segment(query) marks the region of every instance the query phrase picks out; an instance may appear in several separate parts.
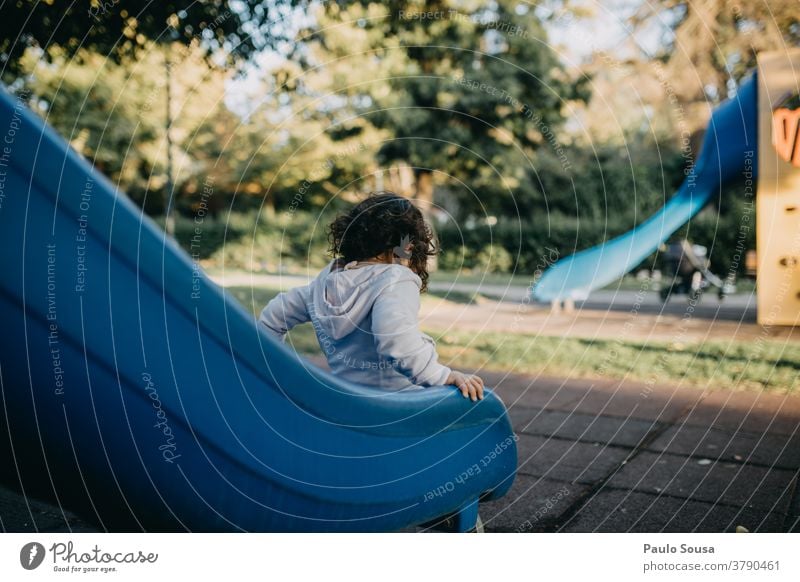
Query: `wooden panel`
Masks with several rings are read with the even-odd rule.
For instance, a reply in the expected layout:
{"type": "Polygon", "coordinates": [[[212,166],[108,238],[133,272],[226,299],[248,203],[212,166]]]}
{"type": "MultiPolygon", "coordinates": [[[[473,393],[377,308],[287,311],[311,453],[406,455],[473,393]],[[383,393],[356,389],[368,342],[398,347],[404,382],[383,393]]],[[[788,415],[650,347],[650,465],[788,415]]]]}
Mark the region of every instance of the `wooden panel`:
{"type": "Polygon", "coordinates": [[[800,127],[800,109],[797,97],[800,92],[800,48],[786,51],[759,54],[759,120],[757,212],[757,291],[758,321],[763,325],[795,325],[800,323],[800,127]]]}

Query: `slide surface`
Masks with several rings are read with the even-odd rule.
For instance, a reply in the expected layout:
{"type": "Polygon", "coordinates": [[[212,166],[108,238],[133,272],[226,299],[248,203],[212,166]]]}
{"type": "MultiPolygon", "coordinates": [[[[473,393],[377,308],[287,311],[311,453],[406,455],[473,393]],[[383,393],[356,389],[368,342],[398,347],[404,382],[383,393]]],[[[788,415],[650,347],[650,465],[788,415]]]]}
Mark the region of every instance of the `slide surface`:
{"type": "MultiPolygon", "coordinates": [[[[474,405],[449,386],[395,393],[344,383],[313,366],[260,331],[253,317],[198,270],[187,255],[49,127],[5,91],[0,91],[0,243],[0,323],[0,476],[28,496],[45,496],[92,519],[103,528],[119,531],[391,531],[457,512],[468,522],[480,499],[500,498],[512,484],[517,466],[515,439],[502,401],[493,393],[474,405]]],[[[202,239],[202,220],[195,234],[202,239]]]]}
{"type": "Polygon", "coordinates": [[[728,184],[744,180],[746,171],[754,181],[757,169],[757,83],[755,73],[739,87],[737,95],[716,108],[709,123],[698,159],[675,195],[655,214],[628,232],[604,243],[563,258],[545,270],[533,290],[533,298],[540,301],[548,301],[569,299],[584,300],[591,291],[614,282],[642,262],[676,231],[686,223],[728,184]]]}

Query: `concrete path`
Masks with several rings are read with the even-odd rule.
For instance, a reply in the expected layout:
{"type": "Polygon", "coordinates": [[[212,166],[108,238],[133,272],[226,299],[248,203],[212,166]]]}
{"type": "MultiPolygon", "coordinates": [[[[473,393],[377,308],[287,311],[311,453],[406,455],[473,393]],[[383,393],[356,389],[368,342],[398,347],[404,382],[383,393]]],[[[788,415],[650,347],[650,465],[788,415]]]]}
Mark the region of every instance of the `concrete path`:
{"type": "MultiPolygon", "coordinates": [[[[676,296],[665,304],[661,299],[657,290],[651,289],[647,283],[642,283],[642,288],[635,290],[610,288],[593,291],[586,300],[577,302],[576,306],[588,309],[617,310],[628,311],[635,302],[643,313],[674,314],[684,313],[688,302],[686,296],[676,296]]],[[[713,292],[708,292],[702,296],[701,300],[694,310],[694,316],[699,317],[751,322],[755,320],[756,306],[755,293],[743,293],[727,296],[721,302],[713,292]]],[[[472,294],[476,293],[495,300],[513,303],[522,303],[530,300],[530,285],[510,284],[500,284],[485,282],[438,281],[434,279],[429,284],[430,291],[442,294],[451,292],[472,294]]],[[[241,286],[263,286],[284,289],[307,284],[309,280],[308,276],[292,275],[255,274],[235,271],[221,275],[215,275],[211,278],[224,287],[241,286]]]]}
{"type": "Polygon", "coordinates": [[[660,314],[629,306],[626,310],[592,308],[579,306],[574,313],[552,313],[549,308],[541,305],[484,300],[476,304],[459,304],[429,296],[421,304],[420,321],[423,328],[440,331],[503,332],[521,333],[540,336],[571,337],[587,339],[615,339],[645,343],[653,342],[682,343],[711,340],[736,341],[797,341],[800,336],[800,327],[762,326],[753,323],[713,317],[707,318],[684,312],[660,314]]]}
{"type": "MultiPolygon", "coordinates": [[[[423,298],[420,316],[422,327],[433,330],[506,331],[539,335],[593,339],[624,339],[630,341],[700,342],[710,339],[722,339],[726,341],[797,340],[800,336],[800,328],[758,325],[755,321],[755,295],[742,294],[726,297],[721,303],[713,293],[704,296],[699,304],[690,308],[685,297],[676,297],[665,305],[654,291],[601,290],[592,293],[586,301],[576,303],[576,312],[553,314],[548,305],[533,303],[528,299],[528,287],[487,284],[434,282],[430,284],[431,294],[423,298]],[[476,305],[447,300],[448,293],[466,294],[479,293],[483,298],[476,305]]],[[[213,278],[224,287],[265,287],[286,289],[307,283],[308,278],[291,275],[255,275],[236,272],[213,278]]]]}
{"type": "Polygon", "coordinates": [[[800,397],[720,390],[706,391],[614,381],[563,380],[484,373],[508,406],[518,440],[519,470],[511,492],[502,499],[480,505],[486,531],[515,532],[730,532],[741,526],[752,532],[800,532],[800,491],[798,485],[800,462],[800,397]]]}

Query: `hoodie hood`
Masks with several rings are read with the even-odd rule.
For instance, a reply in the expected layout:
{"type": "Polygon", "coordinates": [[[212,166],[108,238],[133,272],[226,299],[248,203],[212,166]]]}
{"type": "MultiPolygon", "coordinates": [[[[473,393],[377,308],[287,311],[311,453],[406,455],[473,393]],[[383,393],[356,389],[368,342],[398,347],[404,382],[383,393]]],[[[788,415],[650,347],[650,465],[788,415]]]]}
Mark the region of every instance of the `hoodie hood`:
{"type": "Polygon", "coordinates": [[[332,261],[310,285],[311,300],[315,313],[315,318],[322,330],[332,338],[338,340],[358,329],[369,315],[376,299],[386,287],[401,281],[408,280],[414,281],[417,287],[421,288],[421,278],[407,267],[397,264],[363,264],[353,267],[336,268],[336,261],[332,261]]]}

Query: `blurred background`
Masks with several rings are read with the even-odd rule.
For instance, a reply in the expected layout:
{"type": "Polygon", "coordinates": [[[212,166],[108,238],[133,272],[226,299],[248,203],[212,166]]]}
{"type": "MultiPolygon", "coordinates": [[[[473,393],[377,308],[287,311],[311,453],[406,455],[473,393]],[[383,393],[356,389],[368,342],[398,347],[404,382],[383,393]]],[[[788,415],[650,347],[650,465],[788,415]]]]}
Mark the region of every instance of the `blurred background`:
{"type": "MultiPolygon", "coordinates": [[[[514,311],[488,330],[486,312],[440,310],[501,298],[524,302],[530,283],[553,261],[627,231],[665,204],[693,166],[712,109],[731,95],[754,67],[756,52],[798,45],[800,33],[796,0],[739,1],[541,0],[388,1],[220,0],[189,3],[114,0],[62,3],[21,0],[0,7],[2,80],[179,242],[197,262],[255,311],[286,285],[298,284],[329,261],[325,228],[335,213],[375,190],[388,189],[416,199],[434,227],[442,250],[430,292],[444,301],[431,306],[425,324],[450,358],[466,358],[469,365],[569,375],[651,376],[655,358],[668,364],[657,376],[702,384],[710,379],[745,386],[787,386],[793,383],[797,347],[776,343],[751,363],[746,342],[757,332],[740,326],[755,319],[753,302],[743,300],[716,334],[702,335],[709,325],[694,318],[686,338],[664,327],[662,307],[636,308],[636,333],[623,319],[581,320],[527,319],[517,328],[514,311]],[[632,357],[606,358],[611,340],[632,357]],[[499,350],[514,322],[514,346],[499,350]],[[721,356],[733,360],[723,371],[716,366],[721,356]],[[475,343],[476,321],[486,333],[475,343]]],[[[742,292],[752,291],[753,261],[743,259],[755,246],[751,199],[742,190],[724,191],[672,238],[700,245],[703,263],[742,292]]],[[[601,300],[602,313],[631,311],[637,289],[652,290],[670,256],[664,248],[612,287],[630,293],[601,300]]],[[[297,331],[296,346],[310,354],[316,349],[312,331],[297,331]]],[[[717,307],[705,314],[716,321],[721,313],[717,307]]]]}
{"type": "MultiPolygon", "coordinates": [[[[176,2],[98,1],[61,4],[20,0],[1,8],[3,80],[152,217],[160,221],[207,267],[241,268],[266,272],[303,270],[326,264],[324,227],[331,214],[375,189],[389,189],[420,200],[427,209],[441,241],[440,270],[530,274],[555,249],[561,257],[624,232],[661,206],[677,187],[696,154],[712,107],[736,92],[738,82],[755,66],[755,52],[797,44],[800,31],[796,2],[676,1],[564,1],[308,2],[299,0],[176,2]],[[202,236],[195,237],[196,218],[202,218],[202,236]]],[[[709,248],[712,269],[723,273],[730,269],[744,198],[724,192],[679,234],[709,248]]],[[[736,275],[746,275],[746,261],[738,262],[736,275]]],[[[752,229],[744,244],[754,247],[752,229]]]]}

